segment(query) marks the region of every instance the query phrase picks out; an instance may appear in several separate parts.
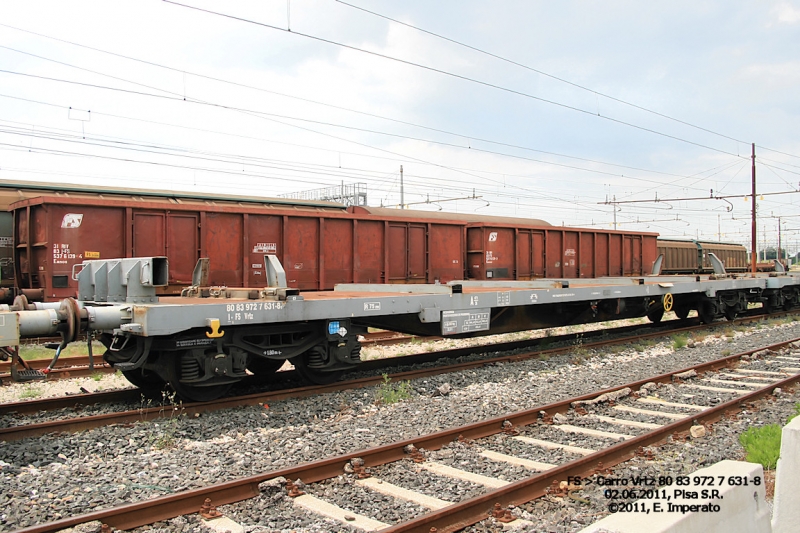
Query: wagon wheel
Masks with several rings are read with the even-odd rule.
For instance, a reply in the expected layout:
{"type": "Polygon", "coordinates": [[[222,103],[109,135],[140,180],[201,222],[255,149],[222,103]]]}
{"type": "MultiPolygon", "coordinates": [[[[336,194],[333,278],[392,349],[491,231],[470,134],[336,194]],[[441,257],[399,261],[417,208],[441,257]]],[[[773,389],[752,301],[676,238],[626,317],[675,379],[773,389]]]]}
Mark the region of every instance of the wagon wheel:
{"type": "Polygon", "coordinates": [[[713,322],[715,318],[715,312],[714,305],[710,302],[704,301],[700,303],[698,310],[698,315],[700,319],[703,324],[709,324],[713,322]]]}
{"type": "Polygon", "coordinates": [[[313,348],[307,352],[289,360],[294,366],[300,376],[307,381],[317,385],[328,385],[339,381],[345,372],[344,370],[330,371],[323,371],[309,366],[309,360],[320,356],[317,348],[313,348]]]}
{"type": "Polygon", "coordinates": [[[233,382],[211,384],[207,385],[201,385],[189,384],[179,381],[188,368],[181,363],[191,361],[187,357],[191,352],[190,350],[183,352],[174,352],[167,362],[168,381],[173,390],[183,399],[193,401],[200,402],[213,401],[223,396],[232,387],[233,382]]]}
{"type": "Polygon", "coordinates": [[[692,308],[688,305],[674,305],[673,311],[677,317],[677,318],[682,319],[686,319],[692,308]]]}
{"type": "Polygon", "coordinates": [[[266,358],[252,356],[248,360],[247,369],[254,374],[253,381],[260,383],[266,383],[274,380],[276,372],[283,366],[285,360],[266,359],[266,358]]]}
{"type": "Polygon", "coordinates": [[[658,304],[654,304],[647,312],[647,317],[650,321],[654,323],[658,323],[662,320],[664,313],[664,308],[658,304]]]}
{"type": "Polygon", "coordinates": [[[146,370],[142,368],[131,370],[123,370],[121,371],[124,377],[132,384],[143,391],[152,392],[162,391],[166,384],[166,383],[160,376],[153,372],[146,370]]]}

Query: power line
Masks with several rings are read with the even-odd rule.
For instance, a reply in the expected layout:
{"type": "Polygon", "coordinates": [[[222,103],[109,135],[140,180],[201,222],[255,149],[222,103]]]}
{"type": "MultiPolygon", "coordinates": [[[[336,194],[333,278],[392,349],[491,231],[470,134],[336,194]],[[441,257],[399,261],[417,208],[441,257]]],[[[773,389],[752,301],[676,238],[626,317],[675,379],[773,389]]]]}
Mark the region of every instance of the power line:
{"type": "MultiPolygon", "coordinates": [[[[58,38],[0,23],[0,27],[5,27],[78,47],[164,69],[218,82],[280,96],[371,117],[471,140],[550,155],[606,165],[666,175],[675,175],[654,170],[633,167],[533,148],[459,133],[376,114],[296,96],[246,84],[197,73],[126,55],[58,38]]],[[[95,73],[105,75],[101,73],[20,50],[4,46],[0,47],[9,50],[95,73]]],[[[125,81],[134,82],[120,78],[113,78],[125,81]]],[[[597,93],[608,98],[612,97],[597,93]]]]}
{"type": "Polygon", "coordinates": [[[408,60],[402,59],[313,35],[291,30],[268,24],[177,2],[173,0],[161,0],[164,2],[190,9],[279,31],[333,45],[397,62],[495,89],[574,111],[604,119],[612,122],[699,147],[737,157],[742,157],[737,154],[671,135],[621,120],[566,104],[558,102],[513,89],[505,87],[489,82],[480,80],[408,60]]]}
{"type": "Polygon", "coordinates": [[[499,55],[465,43],[393,18],[387,16],[341,0],[335,0],[336,2],[424,33],[469,49],[505,62],[525,69],[597,95],[661,117],[726,139],[746,144],[748,143],[729,136],[650,109],[633,103],[598,91],[518,62],[499,55]]]}

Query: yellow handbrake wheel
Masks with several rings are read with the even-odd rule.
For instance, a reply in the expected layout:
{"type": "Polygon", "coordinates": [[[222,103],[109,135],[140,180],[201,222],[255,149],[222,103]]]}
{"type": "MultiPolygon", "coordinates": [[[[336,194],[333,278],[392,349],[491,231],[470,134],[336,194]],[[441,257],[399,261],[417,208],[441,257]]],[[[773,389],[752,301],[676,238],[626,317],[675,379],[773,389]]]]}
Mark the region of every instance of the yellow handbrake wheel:
{"type": "Polygon", "coordinates": [[[663,296],[663,308],[665,312],[667,312],[671,311],[673,307],[674,301],[673,295],[670,293],[668,293],[663,296]]]}

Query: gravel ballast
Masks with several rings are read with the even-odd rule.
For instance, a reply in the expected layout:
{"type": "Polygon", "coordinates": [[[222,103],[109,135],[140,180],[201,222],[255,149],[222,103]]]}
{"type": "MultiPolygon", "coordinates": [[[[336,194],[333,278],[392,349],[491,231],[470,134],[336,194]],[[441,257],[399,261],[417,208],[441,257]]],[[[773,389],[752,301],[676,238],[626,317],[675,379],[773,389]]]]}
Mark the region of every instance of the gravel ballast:
{"type": "MultiPolygon", "coordinates": [[[[390,405],[375,405],[376,388],[361,389],[211,413],[195,418],[182,416],[179,407],[170,419],[97,429],[71,435],[55,435],[0,444],[0,482],[3,488],[0,515],[0,532],[93,510],[260,473],[436,431],[534,407],[583,393],[679,369],[701,362],[800,336],[800,324],[787,321],[735,334],[734,338],[710,335],[688,347],[674,349],[671,339],[651,345],[632,345],[617,353],[596,354],[581,348],[563,356],[496,365],[412,381],[409,399],[390,405]],[[447,383],[449,393],[432,395],[447,383]]],[[[231,517],[255,531],[346,531],[350,528],[298,513],[278,492],[230,506],[231,517]]],[[[720,451],[685,448],[687,443],[676,443],[690,471],[722,458],[741,458],[735,426],[721,439],[706,439],[720,444],[720,451]]],[[[560,502],[535,502],[524,510],[540,522],[551,512],[554,531],[577,531],[592,513],[584,513],[579,521],[561,512],[586,505],[571,499],[560,507],[560,502]]],[[[427,453],[433,458],[450,453],[463,455],[458,468],[483,473],[501,467],[486,459],[477,460],[469,447],[454,446],[427,453]]],[[[521,428],[521,434],[545,438],[568,444],[596,449],[598,441],[554,430],[521,428]]],[[[154,526],[182,532],[202,530],[194,517],[185,517],[154,526]]],[[[528,448],[528,459],[552,463],[571,454],[528,448]]],[[[657,388],[658,398],[685,403],[688,399],[673,384],[657,388]]],[[[390,522],[396,519],[390,500],[361,497],[362,506],[377,504],[390,522]]],[[[446,479],[452,486],[452,497],[463,497],[484,489],[446,479]]],[[[403,486],[414,478],[392,472],[393,464],[372,471],[387,471],[388,481],[403,486]]],[[[504,453],[517,453],[495,437],[480,445],[504,453]]],[[[695,396],[710,406],[723,395],[697,390],[695,396]]],[[[786,417],[766,411],[754,414],[752,424],[786,417]]],[[[517,467],[502,466],[509,481],[520,477],[517,467]]],[[[787,394],[774,404],[788,407],[798,399],[787,394]]],[[[612,415],[604,406],[596,407],[594,413],[612,415]]],[[[747,368],[769,368],[761,362],[754,361],[747,368]]],[[[442,498],[442,488],[432,488],[430,494],[442,498]]],[[[624,428],[621,433],[638,434],[635,428],[624,428]]],[[[347,479],[339,489],[353,490],[347,479]]]]}

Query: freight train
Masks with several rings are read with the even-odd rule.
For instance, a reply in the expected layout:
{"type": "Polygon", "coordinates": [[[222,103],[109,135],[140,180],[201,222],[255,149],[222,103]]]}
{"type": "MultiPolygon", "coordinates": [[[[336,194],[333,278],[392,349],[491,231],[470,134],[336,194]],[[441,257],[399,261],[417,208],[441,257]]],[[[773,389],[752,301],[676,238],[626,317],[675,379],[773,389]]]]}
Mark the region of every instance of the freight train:
{"type": "Polygon", "coordinates": [[[359,362],[358,334],[373,326],[420,335],[472,336],[644,316],[656,322],[670,309],[683,319],[694,309],[704,322],[736,316],[754,302],[772,309],[800,304],[800,277],[789,274],[743,278],[704,274],[711,249],[733,270],[741,269],[744,248],[702,242],[658,241],[656,234],[552,226],[541,220],[344,206],[323,202],[175,194],[149,191],[84,189],[20,183],[0,185],[0,200],[11,216],[8,260],[14,264],[13,286],[6,293],[18,295],[0,318],[0,346],[12,346],[19,336],[60,334],[65,345],[84,331],[95,331],[107,349],[104,358],[138,386],[151,389],[168,383],[186,399],[213,399],[248,373],[269,377],[287,358],[310,382],[327,383],[359,362]],[[649,276],[654,265],[661,264],[661,274],[676,272],[692,276],[649,276]],[[52,303],[30,305],[27,300],[36,296],[52,303]]]}
{"type": "Polygon", "coordinates": [[[714,272],[707,253],[714,252],[730,273],[748,271],[748,253],[742,245],[657,238],[655,233],[625,232],[557,227],[536,219],[345,206],[328,202],[195,194],[14,182],[0,182],[0,282],[8,299],[18,292],[50,301],[75,295],[77,285],[72,272],[83,260],[119,257],[164,256],[170,260],[169,285],[159,289],[159,294],[177,294],[190,283],[199,258],[210,257],[206,281],[215,286],[261,286],[265,281],[264,254],[274,254],[287,268],[290,285],[302,290],[329,290],[339,283],[443,283],[462,279],[523,280],[545,278],[589,278],[648,274],[657,255],[664,255],[661,274],[697,274],[714,272]]]}

